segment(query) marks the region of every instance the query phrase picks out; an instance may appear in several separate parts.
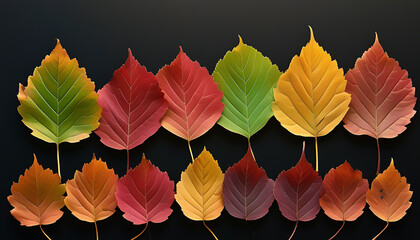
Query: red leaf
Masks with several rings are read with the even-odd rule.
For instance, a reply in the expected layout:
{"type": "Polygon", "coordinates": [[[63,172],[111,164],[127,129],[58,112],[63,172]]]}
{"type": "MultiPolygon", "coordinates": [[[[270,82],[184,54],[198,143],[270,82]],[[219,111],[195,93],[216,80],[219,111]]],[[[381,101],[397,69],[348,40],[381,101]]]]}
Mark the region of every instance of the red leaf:
{"type": "MultiPolygon", "coordinates": [[[[373,45],[368,51],[364,52],[363,56],[356,61],[354,69],[350,69],[345,76],[348,82],[346,88],[346,92],[350,93],[352,97],[349,111],[343,120],[345,124],[344,127],[353,134],[358,135],[368,135],[378,140],[380,138],[394,138],[405,130],[408,123],[415,113],[414,107],[416,102],[415,89],[412,85],[412,80],[408,78],[408,74],[406,70],[402,70],[398,62],[394,59],[389,57],[380,44],[376,35],[376,39],[373,45]]],[[[379,141],[378,144],[378,166],[377,173],[380,173],[380,160],[379,141]]]]}
{"type": "Polygon", "coordinates": [[[169,103],[169,109],[161,121],[163,127],[174,134],[189,141],[194,139],[202,135],[210,129],[217,121],[220,117],[224,107],[224,104],[220,102],[223,94],[219,89],[213,78],[204,67],[200,67],[199,63],[195,61],[191,61],[181,48],[177,57],[169,66],[165,66],[160,70],[156,76],[161,87],[165,94],[165,98],[169,103]]]}
{"type": "Polygon", "coordinates": [[[101,142],[110,147],[116,149],[131,149],[139,145],[156,132],[161,127],[160,120],[167,110],[167,103],[164,99],[163,94],[154,75],[147,71],[145,67],[140,65],[133,56],[129,48],[129,55],[125,64],[115,71],[111,81],[98,91],[99,96],[98,103],[103,108],[99,128],[94,132],[101,138],[101,142]]]}
{"type": "Polygon", "coordinates": [[[247,220],[255,220],[265,216],[274,200],[273,191],[274,181],[268,178],[265,172],[262,168],[259,168],[253,157],[249,146],[247,154],[243,158],[243,159],[229,168],[225,173],[225,178],[223,184],[223,196],[225,208],[232,216],[247,220]]]}
{"type": "Polygon", "coordinates": [[[306,160],[304,150],[305,152],[305,146],[303,146],[302,154],[300,160],[296,166],[286,171],[282,171],[277,178],[274,187],[274,196],[278,202],[279,208],[283,216],[292,221],[309,221],[315,218],[320,209],[319,200],[322,187],[322,179],[318,174],[318,172],[314,171],[311,164],[306,160]]]}
{"type": "Polygon", "coordinates": [[[118,206],[124,213],[123,217],[135,224],[142,224],[150,222],[159,223],[165,221],[172,212],[171,206],[174,200],[174,182],[170,180],[166,172],[162,172],[143,156],[141,163],[134,170],[130,169],[125,176],[119,179],[117,183],[116,200],[117,198],[118,206]]]}

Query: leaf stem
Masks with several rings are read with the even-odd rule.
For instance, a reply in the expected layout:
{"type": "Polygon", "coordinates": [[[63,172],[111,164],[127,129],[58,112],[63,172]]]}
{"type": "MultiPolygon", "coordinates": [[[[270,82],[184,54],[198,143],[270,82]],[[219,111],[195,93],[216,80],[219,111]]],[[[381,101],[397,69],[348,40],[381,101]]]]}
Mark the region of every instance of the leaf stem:
{"type": "Polygon", "coordinates": [[[380,155],[380,151],[379,138],[376,138],[377,148],[377,150],[378,154],[377,152],[378,158],[377,169],[376,174],[379,174],[380,172],[380,157],[381,159],[380,155]]]}
{"type": "Polygon", "coordinates": [[[128,172],[129,168],[129,150],[127,147],[126,151],[127,159],[127,167],[126,174],[128,172]]]}
{"type": "Polygon", "coordinates": [[[215,240],[219,240],[218,239],[216,236],[207,225],[206,226],[204,219],[203,222],[204,225],[207,229],[212,235],[215,239],[215,240]]]}
{"type": "Polygon", "coordinates": [[[248,138],[248,142],[249,148],[251,152],[252,156],[254,159],[255,162],[256,160],[251,146],[250,139],[251,138],[248,138]]]}
{"type": "Polygon", "coordinates": [[[319,168],[318,157],[318,143],[316,135],[315,138],[315,148],[316,162],[316,170],[318,173],[319,168]]]}
{"type": "Polygon", "coordinates": [[[144,233],[148,226],[148,222],[147,220],[145,227],[144,228],[138,235],[131,239],[132,240],[134,240],[140,236],[144,233]]]}
{"type": "Polygon", "coordinates": [[[193,153],[191,147],[190,140],[188,140],[188,144],[189,150],[191,157],[193,163],[194,160],[193,153]]]}
{"type": "Polygon", "coordinates": [[[290,237],[289,236],[289,240],[291,240],[294,235],[298,225],[299,220],[298,222],[297,220],[293,231],[290,237]]]}
{"type": "Polygon", "coordinates": [[[341,226],[337,232],[330,238],[328,239],[331,240],[335,237],[337,236],[337,235],[342,229],[344,226],[345,222],[343,219],[343,222],[341,226]]]}
{"type": "Polygon", "coordinates": [[[376,240],[385,230],[385,228],[386,230],[389,225],[389,221],[388,220],[386,225],[379,234],[378,234],[371,240],[376,240]]]}
{"type": "Polygon", "coordinates": [[[98,230],[96,221],[94,221],[95,228],[96,234],[96,240],[99,240],[98,230]]]}
{"type": "Polygon", "coordinates": [[[58,174],[61,180],[60,162],[59,153],[59,143],[57,143],[56,146],[57,162],[58,170],[58,174]]]}
{"type": "Polygon", "coordinates": [[[48,240],[52,240],[51,239],[44,231],[41,224],[39,225],[40,229],[45,236],[48,240]]]}

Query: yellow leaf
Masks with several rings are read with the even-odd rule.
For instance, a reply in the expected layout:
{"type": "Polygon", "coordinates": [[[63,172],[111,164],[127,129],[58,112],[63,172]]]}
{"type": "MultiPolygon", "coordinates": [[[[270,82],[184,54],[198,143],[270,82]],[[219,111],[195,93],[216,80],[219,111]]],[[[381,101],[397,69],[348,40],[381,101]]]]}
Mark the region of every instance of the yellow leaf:
{"type": "MultiPolygon", "coordinates": [[[[345,89],[347,81],[345,80],[343,70],[338,68],[336,61],[331,59],[331,57],[315,40],[313,35],[312,28],[310,28],[311,37],[309,43],[303,47],[299,56],[294,56],[287,71],[281,75],[276,88],[274,90],[274,97],[275,101],[271,104],[274,115],[284,128],[296,135],[307,137],[314,137],[317,146],[317,137],[324,136],[334,129],[342,120],[349,108],[349,104],[351,99],[350,94],[346,93],[345,89]]],[[[316,145],[316,170],[318,170],[318,153],[316,145]]]]}
{"type": "Polygon", "coordinates": [[[202,221],[213,220],[220,216],[222,209],[223,211],[224,206],[222,194],[222,186],[224,178],[224,175],[217,162],[210,153],[205,148],[202,152],[187,168],[181,175],[181,179],[177,184],[175,198],[179,205],[180,205],[185,216],[193,220],[202,221]]]}

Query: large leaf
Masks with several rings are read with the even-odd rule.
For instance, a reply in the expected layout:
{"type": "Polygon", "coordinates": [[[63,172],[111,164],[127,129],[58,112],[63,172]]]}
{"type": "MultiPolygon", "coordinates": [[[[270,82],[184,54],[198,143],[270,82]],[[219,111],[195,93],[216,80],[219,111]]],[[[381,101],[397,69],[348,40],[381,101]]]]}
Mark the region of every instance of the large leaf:
{"type": "Polygon", "coordinates": [[[283,216],[292,221],[296,221],[295,229],[290,238],[291,239],[295,232],[299,221],[309,221],[314,219],[320,210],[319,199],[321,194],[322,184],[322,179],[312,167],[312,165],[306,160],[305,153],[305,144],[302,150],[302,154],[300,159],[296,166],[286,171],[282,171],[277,178],[274,185],[274,196],[277,201],[280,210],[283,216]]]}
{"type": "Polygon", "coordinates": [[[366,204],[366,193],[369,187],[368,181],[362,178],[362,172],[358,170],[354,170],[346,160],[344,163],[335,169],[331,169],[324,178],[322,191],[322,195],[320,199],[320,204],[326,215],[332,219],[338,221],[342,221],[342,226],[333,237],[337,235],[344,225],[346,221],[354,221],[361,215],[366,204]]]}
{"type": "MultiPolygon", "coordinates": [[[[23,123],[32,130],[32,135],[50,143],[56,143],[58,153],[58,144],[65,142],[77,142],[88,137],[91,132],[99,126],[98,121],[101,115],[101,109],[97,102],[98,96],[94,90],[95,88],[94,83],[87,77],[85,68],[80,68],[76,59],[70,59],[66,51],[62,47],[57,39],[57,44],[51,54],[46,56],[39,67],[35,68],[33,75],[28,78],[28,86],[26,87],[20,84],[18,96],[20,103],[18,110],[23,119],[23,123]]],[[[60,175],[60,167],[58,171],[60,175]]]]}
{"type": "Polygon", "coordinates": [[[225,173],[225,177],[223,183],[223,198],[225,207],[229,214],[240,219],[251,220],[256,220],[266,215],[274,200],[273,191],[274,181],[268,178],[265,171],[261,168],[259,168],[253,157],[250,146],[247,153],[239,162],[228,168],[228,169],[225,173]]]}
{"type": "Polygon", "coordinates": [[[269,58],[265,57],[254,48],[243,43],[242,38],[239,36],[239,44],[232,51],[228,51],[223,58],[217,64],[213,73],[215,81],[219,84],[219,88],[223,93],[222,101],[225,105],[222,115],[218,122],[222,126],[228,130],[239,134],[249,138],[262,128],[273,115],[269,105],[273,102],[273,94],[272,90],[280,77],[281,73],[276,65],[272,64],[269,58]]]}
{"type": "Polygon", "coordinates": [[[118,206],[124,213],[123,217],[135,224],[144,224],[150,222],[159,223],[165,221],[172,212],[171,206],[174,200],[174,182],[170,180],[166,172],[162,172],[143,156],[141,163],[135,168],[128,171],[126,175],[118,180],[117,185],[116,197],[118,204],[118,206]]]}
{"type": "Polygon", "coordinates": [[[417,111],[413,110],[416,102],[415,90],[406,70],[401,69],[398,62],[394,59],[389,57],[380,44],[377,35],[375,41],[372,47],[365,52],[362,57],[357,59],[354,68],[349,70],[346,75],[347,83],[346,91],[352,95],[349,111],[343,120],[345,124],[344,127],[350,132],[356,135],[367,135],[377,139],[378,155],[378,160],[377,175],[380,170],[380,161],[379,138],[394,138],[405,130],[406,126],[417,111]]]}
{"type": "Polygon", "coordinates": [[[191,163],[190,163],[185,171],[181,173],[181,180],[176,185],[176,191],[175,198],[185,216],[192,220],[198,221],[202,221],[205,227],[210,231],[213,236],[217,239],[212,231],[206,226],[205,221],[213,220],[219,217],[224,207],[222,192],[222,190],[224,175],[217,162],[205,147],[201,154],[191,163]]]}
{"type": "Polygon", "coordinates": [[[219,91],[217,85],[209,74],[206,68],[200,66],[198,62],[191,60],[180,48],[180,52],[174,61],[169,65],[164,66],[156,75],[160,86],[165,94],[165,98],[169,103],[169,108],[161,121],[163,127],[174,134],[189,141],[190,141],[202,135],[210,129],[217,121],[220,117],[224,107],[224,104],[220,102],[223,92],[219,91]]]}
{"type": "MultiPolygon", "coordinates": [[[[103,109],[99,128],[94,132],[100,136],[102,143],[112,148],[129,150],[139,145],[156,132],[161,127],[160,120],[167,110],[167,103],[156,79],[152,73],[147,71],[145,67],[141,65],[136,61],[129,48],[127,62],[114,72],[112,80],[98,91],[99,96],[98,103],[103,109]]],[[[129,165],[127,155],[127,171],[129,165]]]]}
{"type": "Polygon", "coordinates": [[[21,175],[18,182],[13,184],[11,188],[11,194],[7,199],[14,208],[11,210],[11,214],[24,226],[29,226],[46,225],[54,223],[64,214],[60,209],[64,206],[64,202],[65,184],[60,184],[61,180],[60,177],[49,169],[44,170],[42,166],[38,164],[35,154],[32,166],[26,170],[23,176],[21,175]]]}
{"type": "Polygon", "coordinates": [[[274,91],[274,97],[275,101],[272,105],[272,109],[276,118],[281,124],[285,128],[293,134],[306,137],[314,137],[316,146],[316,169],[318,172],[318,157],[317,138],[325,135],[332,131],[341,121],[346,113],[351,99],[349,94],[345,92],[346,82],[342,69],[339,69],[335,60],[332,61],[331,56],[316,42],[311,27],[310,30],[311,37],[309,43],[303,47],[299,56],[294,56],[286,72],[282,74],[274,91]]]}
{"type": "Polygon", "coordinates": [[[100,159],[98,161],[94,155],[91,162],[83,165],[82,172],[75,170],[74,179],[68,180],[66,186],[67,196],[64,201],[66,206],[72,213],[76,217],[80,220],[88,222],[92,222],[95,224],[96,234],[98,237],[98,233],[96,225],[98,221],[106,219],[114,213],[117,206],[117,202],[115,196],[116,188],[116,184],[118,177],[112,169],[108,169],[107,164],[100,159]]]}
{"type": "Polygon", "coordinates": [[[411,204],[410,200],[413,193],[410,189],[410,185],[405,177],[401,177],[401,175],[395,167],[392,159],[389,167],[382,173],[377,176],[373,181],[370,188],[367,193],[366,199],[370,209],[377,217],[387,222],[386,227],[373,239],[376,239],[388,226],[390,222],[396,222],[406,215],[406,211],[410,208],[411,204]]]}

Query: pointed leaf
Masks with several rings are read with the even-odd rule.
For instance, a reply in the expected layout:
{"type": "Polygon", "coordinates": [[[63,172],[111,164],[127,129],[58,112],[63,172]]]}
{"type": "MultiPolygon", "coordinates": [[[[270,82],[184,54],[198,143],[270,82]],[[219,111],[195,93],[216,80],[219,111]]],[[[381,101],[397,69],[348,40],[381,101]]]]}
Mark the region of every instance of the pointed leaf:
{"type": "Polygon", "coordinates": [[[126,175],[118,180],[117,185],[116,197],[118,204],[118,206],[124,213],[123,217],[135,224],[143,224],[149,222],[159,223],[165,221],[172,212],[171,206],[174,200],[174,182],[170,180],[166,172],[162,172],[143,156],[141,163],[135,168],[128,171],[126,175]]]}
{"type": "Polygon", "coordinates": [[[413,193],[410,189],[410,184],[408,184],[406,178],[401,176],[401,175],[395,167],[392,159],[390,165],[382,174],[381,172],[373,181],[371,187],[367,193],[366,199],[370,209],[377,217],[387,222],[394,222],[400,220],[404,216],[411,205],[410,199],[411,199],[413,193]]]}
{"type": "Polygon", "coordinates": [[[32,135],[49,143],[77,142],[90,136],[88,135],[99,126],[98,120],[101,114],[101,109],[97,103],[98,96],[94,90],[95,88],[94,83],[87,77],[85,68],[80,68],[76,59],[70,59],[66,51],[57,39],[57,44],[53,51],[42,62],[40,67],[36,67],[32,76],[28,77],[28,87],[19,84],[19,90],[18,97],[20,104],[18,111],[22,117],[23,123],[32,130],[32,135]]]}
{"type": "Polygon", "coordinates": [[[202,152],[187,168],[181,175],[181,179],[177,184],[175,198],[178,204],[180,205],[184,215],[192,220],[203,221],[213,220],[220,216],[221,212],[224,208],[222,192],[222,188],[224,176],[217,162],[210,153],[205,148],[202,152]]]}
{"type": "Polygon", "coordinates": [[[169,66],[167,65],[160,69],[156,76],[160,86],[165,94],[165,98],[169,104],[168,110],[161,121],[163,127],[174,134],[189,141],[190,141],[202,135],[210,129],[217,121],[220,117],[223,110],[224,106],[220,101],[222,97],[223,93],[219,91],[217,85],[209,74],[206,68],[200,66],[198,62],[191,60],[181,49],[177,57],[169,66]]]}
{"type": "Polygon", "coordinates": [[[219,88],[223,93],[222,101],[225,105],[222,115],[218,122],[222,126],[228,130],[239,134],[249,138],[262,128],[273,115],[269,105],[273,102],[273,94],[272,90],[280,77],[281,73],[276,65],[272,64],[269,58],[265,57],[254,48],[243,43],[239,36],[239,44],[232,51],[228,51],[224,57],[217,64],[213,73],[214,79],[219,84],[219,88]]]}
{"type": "Polygon", "coordinates": [[[74,177],[74,179],[68,180],[66,186],[67,196],[64,201],[67,208],[71,211],[74,216],[83,221],[90,222],[96,222],[107,218],[113,214],[117,205],[117,202],[115,198],[116,184],[118,177],[112,169],[108,169],[107,164],[100,159],[98,161],[94,155],[91,162],[84,164],[82,172],[76,171],[74,177]]]}
{"type": "Polygon", "coordinates": [[[362,172],[358,170],[354,170],[346,160],[344,163],[335,169],[331,169],[324,178],[323,184],[322,195],[320,199],[320,204],[326,215],[332,219],[338,221],[354,221],[361,215],[366,204],[366,193],[368,189],[368,181],[362,178],[362,172]]]}
{"type": "Polygon", "coordinates": [[[24,175],[19,177],[18,183],[13,183],[11,189],[12,194],[7,198],[10,204],[14,207],[11,211],[11,213],[22,225],[27,226],[48,225],[56,222],[64,213],[60,210],[64,205],[65,184],[60,184],[61,180],[60,177],[49,169],[44,170],[42,166],[38,164],[35,154],[34,156],[34,161],[31,167],[25,171],[24,175]]]}
{"type": "Polygon", "coordinates": [[[346,84],[346,80],[344,79],[343,70],[338,68],[336,60],[332,61],[331,57],[315,40],[311,29],[311,37],[309,42],[301,51],[300,56],[294,56],[287,71],[280,77],[277,86],[274,90],[274,97],[275,101],[272,105],[274,115],[284,128],[296,135],[307,137],[317,137],[326,135],[335,128],[347,112],[350,101],[350,94],[344,92],[346,84]]]}
{"type": "Polygon", "coordinates": [[[286,171],[282,171],[276,179],[274,187],[274,196],[278,202],[279,208],[283,216],[292,221],[309,221],[314,219],[318,213],[320,209],[319,201],[322,187],[322,179],[312,167],[312,166],[306,159],[304,151],[305,151],[305,145],[303,148],[301,157],[296,166],[286,171]]]}
{"type": "Polygon", "coordinates": [[[167,103],[155,77],[152,73],[147,71],[145,67],[140,65],[134,57],[129,48],[129,55],[124,65],[114,72],[112,80],[98,91],[99,96],[98,101],[103,110],[99,128],[95,132],[101,138],[101,142],[110,147],[116,149],[131,149],[139,145],[156,132],[161,127],[160,120],[167,110],[167,103]]]}
{"type": "Polygon", "coordinates": [[[256,220],[266,215],[274,200],[273,191],[274,181],[268,178],[265,171],[261,168],[259,168],[252,155],[250,146],[247,153],[239,162],[228,168],[228,169],[225,173],[225,177],[223,183],[223,199],[226,210],[233,216],[241,219],[250,220],[256,220]]]}
{"type": "Polygon", "coordinates": [[[344,127],[350,132],[356,135],[368,135],[374,138],[394,138],[405,130],[406,126],[417,111],[413,110],[416,102],[415,90],[406,70],[402,70],[398,62],[394,59],[389,57],[380,44],[377,35],[373,46],[366,51],[361,58],[357,59],[354,69],[349,70],[346,75],[348,82],[346,89],[352,96],[349,110],[346,116],[343,120],[345,124],[344,127]]]}

